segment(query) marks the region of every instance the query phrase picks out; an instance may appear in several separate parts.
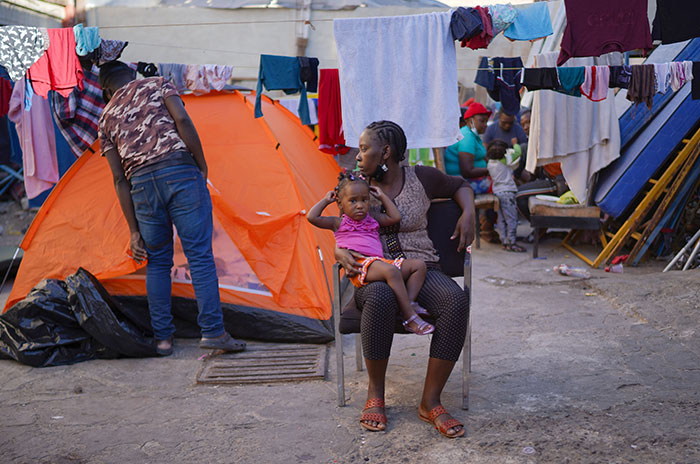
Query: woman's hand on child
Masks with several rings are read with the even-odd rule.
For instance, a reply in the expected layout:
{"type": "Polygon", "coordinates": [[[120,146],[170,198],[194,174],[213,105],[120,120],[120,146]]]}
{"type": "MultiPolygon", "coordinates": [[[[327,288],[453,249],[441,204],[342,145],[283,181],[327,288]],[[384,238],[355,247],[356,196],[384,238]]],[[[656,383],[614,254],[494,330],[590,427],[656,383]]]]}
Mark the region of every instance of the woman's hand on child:
{"type": "Polygon", "coordinates": [[[359,274],[361,272],[362,266],[356,260],[366,257],[360,253],[344,248],[340,248],[336,246],[334,252],[334,256],[344,269],[349,277],[359,274]]]}

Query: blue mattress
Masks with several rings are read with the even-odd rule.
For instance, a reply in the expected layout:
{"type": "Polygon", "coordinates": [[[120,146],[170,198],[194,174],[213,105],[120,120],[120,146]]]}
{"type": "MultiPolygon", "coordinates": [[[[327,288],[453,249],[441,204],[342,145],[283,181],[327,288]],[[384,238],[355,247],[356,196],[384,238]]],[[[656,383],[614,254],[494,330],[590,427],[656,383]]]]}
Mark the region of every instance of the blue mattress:
{"type": "MultiPolygon", "coordinates": [[[[651,113],[644,106],[631,107],[626,110],[619,119],[620,123],[622,144],[621,156],[599,173],[594,200],[601,210],[615,218],[620,217],[632,203],[646,183],[665,162],[689,131],[695,128],[700,120],[700,100],[693,101],[690,96],[690,82],[679,91],[655,95],[651,113]]],[[[700,39],[693,39],[673,58],[668,58],[669,53],[661,53],[662,61],[700,60],[700,39]]]]}

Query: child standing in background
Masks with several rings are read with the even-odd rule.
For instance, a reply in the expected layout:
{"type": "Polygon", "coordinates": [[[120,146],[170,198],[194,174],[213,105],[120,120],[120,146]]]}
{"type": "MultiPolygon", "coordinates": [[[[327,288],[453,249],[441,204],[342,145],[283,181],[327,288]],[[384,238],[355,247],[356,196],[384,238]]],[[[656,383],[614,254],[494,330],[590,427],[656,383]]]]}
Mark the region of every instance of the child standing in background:
{"type": "Polygon", "coordinates": [[[514,163],[517,167],[518,156],[511,157],[510,162],[505,158],[509,150],[508,144],[504,141],[498,139],[488,143],[486,157],[488,161],[487,168],[492,179],[492,187],[494,195],[499,199],[500,206],[496,228],[506,251],[515,252],[525,252],[524,248],[515,243],[518,220],[516,202],[517,187],[513,178],[513,171],[510,165],[514,163]]]}

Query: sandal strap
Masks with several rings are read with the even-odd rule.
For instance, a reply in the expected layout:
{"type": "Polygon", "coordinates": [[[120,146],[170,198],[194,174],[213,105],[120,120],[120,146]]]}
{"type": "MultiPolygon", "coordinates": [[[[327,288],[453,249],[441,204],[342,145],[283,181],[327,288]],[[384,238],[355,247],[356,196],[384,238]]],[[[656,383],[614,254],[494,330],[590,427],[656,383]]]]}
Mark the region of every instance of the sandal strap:
{"type": "Polygon", "coordinates": [[[384,399],[378,398],[370,398],[372,399],[368,399],[363,410],[365,410],[373,408],[385,408],[385,403],[384,399]]]}
{"type": "Polygon", "coordinates": [[[386,415],[379,413],[363,413],[361,416],[360,421],[362,422],[366,422],[370,421],[385,424],[387,423],[387,420],[386,415]]]}
{"type": "Polygon", "coordinates": [[[453,418],[445,421],[439,425],[439,431],[443,434],[447,434],[447,431],[457,426],[459,426],[463,427],[463,424],[458,420],[453,418]]]}
{"type": "Polygon", "coordinates": [[[418,318],[418,316],[419,315],[415,314],[401,323],[405,327],[406,327],[412,322],[418,318]]]}
{"type": "Polygon", "coordinates": [[[441,415],[446,414],[448,414],[446,410],[442,405],[438,405],[429,412],[429,417],[430,421],[434,423],[437,418],[441,415]]]}

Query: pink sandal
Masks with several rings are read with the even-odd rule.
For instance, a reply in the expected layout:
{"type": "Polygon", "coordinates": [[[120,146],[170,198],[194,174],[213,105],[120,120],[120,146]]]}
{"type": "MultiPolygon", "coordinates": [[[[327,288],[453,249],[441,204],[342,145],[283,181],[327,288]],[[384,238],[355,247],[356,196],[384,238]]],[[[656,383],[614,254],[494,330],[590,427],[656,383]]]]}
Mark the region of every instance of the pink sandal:
{"type": "Polygon", "coordinates": [[[435,327],[431,324],[421,319],[416,313],[408,319],[402,322],[404,329],[409,332],[414,333],[418,335],[426,335],[431,333],[434,331],[435,327]],[[416,330],[412,329],[409,324],[415,321],[418,326],[416,330]]]}
{"type": "Polygon", "coordinates": [[[416,314],[422,317],[425,316],[430,316],[430,313],[424,308],[414,301],[411,304],[416,314]]]}

